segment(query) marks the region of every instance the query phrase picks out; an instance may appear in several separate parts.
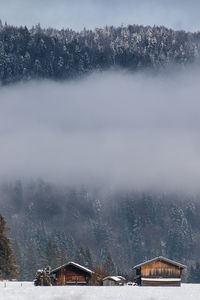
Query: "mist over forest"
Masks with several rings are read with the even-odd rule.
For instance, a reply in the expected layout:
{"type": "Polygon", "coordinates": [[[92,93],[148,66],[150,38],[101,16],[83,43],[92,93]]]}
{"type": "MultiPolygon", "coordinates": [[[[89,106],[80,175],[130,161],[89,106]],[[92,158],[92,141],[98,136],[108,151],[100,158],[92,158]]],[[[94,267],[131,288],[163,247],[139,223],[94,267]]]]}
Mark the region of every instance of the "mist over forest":
{"type": "MultiPolygon", "coordinates": [[[[110,274],[124,274],[132,279],[131,267],[142,261],[160,255],[175,259],[190,266],[198,261],[200,226],[199,222],[200,210],[200,198],[199,177],[200,173],[199,114],[199,74],[200,38],[198,33],[187,33],[183,31],[175,31],[164,27],[136,26],[108,27],[78,32],[72,30],[42,29],[39,24],[31,29],[0,24],[0,137],[1,141],[0,154],[0,211],[5,217],[11,229],[10,235],[13,239],[13,246],[20,270],[19,279],[32,280],[36,270],[48,264],[55,268],[69,259],[91,268],[97,265],[104,266],[109,256],[111,262],[110,274]]],[[[184,279],[190,281],[189,270],[184,279]]]]}
{"type": "MultiPolygon", "coordinates": [[[[198,259],[199,245],[199,216],[200,212],[199,189],[199,120],[198,116],[199,104],[199,87],[198,83],[199,69],[193,66],[182,71],[173,69],[153,75],[143,72],[132,74],[123,70],[94,73],[82,79],[62,82],[44,81],[34,81],[1,87],[0,112],[1,141],[0,158],[1,169],[0,208],[11,229],[10,236],[14,238],[13,246],[21,269],[19,278],[32,280],[37,268],[47,264],[55,267],[67,260],[74,260],[91,268],[97,265],[105,266],[107,257],[111,256],[113,264],[110,272],[124,274],[132,279],[131,266],[144,260],[159,255],[163,255],[191,265],[198,259]]],[[[185,280],[189,280],[189,272],[185,280]]]]}
{"type": "Polygon", "coordinates": [[[199,85],[198,81],[199,69],[192,69],[184,72],[176,71],[167,75],[162,73],[154,76],[145,73],[131,74],[123,71],[113,72],[95,73],[81,80],[60,83],[49,81],[22,83],[12,86],[1,88],[0,110],[1,141],[0,158],[1,167],[0,174],[2,178],[22,178],[26,179],[41,178],[53,183],[77,186],[81,185],[98,186],[104,185],[108,188],[126,188],[144,190],[157,189],[163,191],[199,192],[199,164],[200,160],[199,143],[199,133],[200,125],[198,116],[199,106],[199,85]]]}

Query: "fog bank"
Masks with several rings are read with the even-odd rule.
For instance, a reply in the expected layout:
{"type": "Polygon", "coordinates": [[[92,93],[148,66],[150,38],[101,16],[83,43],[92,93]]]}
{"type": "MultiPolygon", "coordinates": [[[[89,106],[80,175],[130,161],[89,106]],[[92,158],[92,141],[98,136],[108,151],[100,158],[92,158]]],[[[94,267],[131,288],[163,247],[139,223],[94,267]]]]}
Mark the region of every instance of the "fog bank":
{"type": "Polygon", "coordinates": [[[152,77],[143,74],[131,75],[121,72],[107,72],[100,74],[94,74],[82,80],[71,82],[58,83],[52,82],[35,82],[0,88],[0,179],[7,179],[24,178],[31,179],[41,178],[52,182],[70,185],[102,185],[115,188],[156,189],[163,191],[182,191],[199,192],[200,164],[200,120],[199,116],[200,100],[199,71],[187,71],[183,74],[177,73],[170,76],[161,76],[152,77]]]}

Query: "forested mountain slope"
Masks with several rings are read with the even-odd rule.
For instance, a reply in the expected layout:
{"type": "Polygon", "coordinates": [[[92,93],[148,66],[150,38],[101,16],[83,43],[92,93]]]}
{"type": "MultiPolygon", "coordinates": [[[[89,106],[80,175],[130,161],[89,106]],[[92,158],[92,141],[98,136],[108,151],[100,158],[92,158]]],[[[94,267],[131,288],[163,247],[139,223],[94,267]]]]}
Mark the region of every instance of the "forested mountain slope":
{"type": "MultiPolygon", "coordinates": [[[[13,246],[20,269],[20,279],[33,279],[36,269],[48,264],[55,267],[69,260],[73,260],[91,268],[96,265],[107,266],[110,274],[123,273],[131,274],[131,268],[136,264],[158,255],[162,255],[189,265],[199,260],[200,246],[199,240],[200,232],[200,204],[199,197],[185,196],[181,194],[167,194],[136,191],[113,190],[88,187],[83,188],[53,185],[42,181],[36,181],[28,183],[19,182],[0,185],[0,212],[5,218],[11,228],[10,234],[13,239],[13,246]]],[[[34,79],[52,79],[57,80],[71,79],[95,71],[116,68],[122,68],[129,71],[146,70],[158,70],[172,65],[185,66],[189,64],[198,63],[200,54],[200,33],[190,33],[168,29],[162,26],[158,27],[131,25],[127,27],[108,27],[78,32],[68,30],[43,29],[38,25],[30,29],[5,25],[0,24],[0,83],[5,84],[34,79]]]]}
{"type": "Polygon", "coordinates": [[[200,33],[189,33],[182,31],[176,31],[162,27],[156,27],[132,25],[126,27],[122,26],[118,27],[109,26],[92,30],[85,30],[78,32],[69,29],[57,30],[51,28],[43,29],[38,25],[29,30],[25,27],[17,27],[0,24],[0,82],[7,83],[24,80],[40,78],[57,79],[67,79],[76,77],[95,70],[104,70],[108,68],[121,67],[132,71],[150,68],[156,69],[173,64],[185,65],[193,62],[199,59],[200,47],[200,33]]]}
{"type": "Polygon", "coordinates": [[[41,181],[23,184],[19,181],[14,184],[1,186],[0,211],[6,218],[11,229],[11,237],[14,238],[13,245],[18,262],[21,267],[21,279],[32,279],[36,269],[48,264],[54,267],[63,263],[67,260],[74,260],[89,267],[97,265],[105,266],[109,259],[110,273],[121,272],[131,274],[131,267],[142,261],[159,255],[163,255],[189,265],[193,263],[199,259],[200,243],[199,244],[200,228],[199,220],[200,214],[200,203],[198,198],[188,197],[172,194],[168,195],[145,193],[140,192],[106,191],[83,188],[59,188],[41,181]]]}

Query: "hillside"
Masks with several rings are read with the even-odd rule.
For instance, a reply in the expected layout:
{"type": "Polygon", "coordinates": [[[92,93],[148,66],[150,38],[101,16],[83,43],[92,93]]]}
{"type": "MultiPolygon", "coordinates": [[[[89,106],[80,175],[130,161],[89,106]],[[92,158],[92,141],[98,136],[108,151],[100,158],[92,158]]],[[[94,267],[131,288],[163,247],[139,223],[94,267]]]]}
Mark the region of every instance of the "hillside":
{"type": "Polygon", "coordinates": [[[22,80],[26,80],[42,78],[49,79],[69,79],[89,73],[92,71],[98,71],[110,68],[124,68],[131,71],[147,69],[152,69],[156,70],[173,64],[184,65],[195,62],[199,59],[200,49],[200,33],[189,33],[182,31],[176,31],[163,27],[156,27],[132,25],[126,27],[122,26],[118,27],[109,26],[92,30],[85,30],[78,32],[68,29],[58,30],[51,28],[43,29],[38,25],[29,29],[26,27],[15,27],[0,23],[0,81],[5,84],[22,80]]]}
{"type": "Polygon", "coordinates": [[[200,34],[173,30],[164,27],[135,25],[116,27],[111,26],[78,32],[68,29],[58,30],[51,28],[43,29],[38,25],[29,29],[25,27],[16,27],[0,23],[0,81],[2,85],[11,84],[1,88],[2,94],[0,101],[1,128],[0,177],[8,179],[0,182],[0,212],[6,219],[11,229],[10,234],[20,271],[20,280],[33,280],[36,270],[48,264],[55,267],[71,259],[92,269],[96,265],[109,267],[109,273],[125,274],[131,279],[131,268],[144,260],[160,255],[179,261],[189,266],[194,265],[199,259],[200,246],[199,239],[200,234],[199,167],[199,95],[198,68],[185,68],[189,65],[198,66],[200,54],[200,34]],[[150,70],[156,73],[169,67],[174,76],[148,76],[150,70]],[[72,80],[94,72],[87,80],[72,80]],[[179,71],[184,68],[185,72],[173,72],[177,65],[179,71]],[[27,84],[13,84],[21,81],[31,81],[27,84]],[[121,70],[134,72],[144,70],[133,75],[121,70]],[[116,72],[100,72],[108,69],[116,72]],[[51,79],[43,83],[42,79],[51,79]],[[27,178],[21,181],[17,178],[27,178]]]}
{"type": "Polygon", "coordinates": [[[33,279],[36,268],[40,268],[46,263],[56,266],[67,260],[75,260],[89,267],[96,265],[104,266],[109,254],[113,262],[111,272],[119,272],[131,276],[131,269],[135,264],[158,255],[162,255],[189,265],[199,259],[200,247],[199,243],[200,227],[199,223],[200,211],[200,203],[198,198],[172,194],[167,195],[138,192],[110,191],[95,190],[84,188],[78,189],[66,187],[60,188],[41,181],[23,184],[19,181],[14,184],[1,186],[1,194],[0,211],[6,218],[11,229],[11,237],[14,238],[13,244],[18,261],[21,267],[21,279],[33,279]]]}

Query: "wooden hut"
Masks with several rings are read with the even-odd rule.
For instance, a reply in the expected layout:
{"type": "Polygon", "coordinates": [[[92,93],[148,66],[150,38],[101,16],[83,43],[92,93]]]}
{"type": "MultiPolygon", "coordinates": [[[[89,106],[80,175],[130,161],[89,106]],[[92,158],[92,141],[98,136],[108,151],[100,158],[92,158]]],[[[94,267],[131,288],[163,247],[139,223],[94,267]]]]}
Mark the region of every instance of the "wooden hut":
{"type": "Polygon", "coordinates": [[[86,285],[88,284],[91,277],[94,272],[85,267],[73,262],[69,262],[51,271],[51,276],[53,279],[53,284],[56,285],[86,285]]]}
{"type": "Polygon", "coordinates": [[[125,285],[123,284],[127,281],[126,280],[124,277],[120,276],[107,276],[109,277],[105,277],[103,280],[103,286],[117,286],[121,285],[119,286],[125,285]]]}
{"type": "Polygon", "coordinates": [[[153,259],[137,265],[133,268],[135,272],[135,276],[134,276],[136,284],[143,286],[180,286],[181,284],[181,278],[182,270],[186,268],[186,266],[166,258],[160,256],[153,259]]]}

